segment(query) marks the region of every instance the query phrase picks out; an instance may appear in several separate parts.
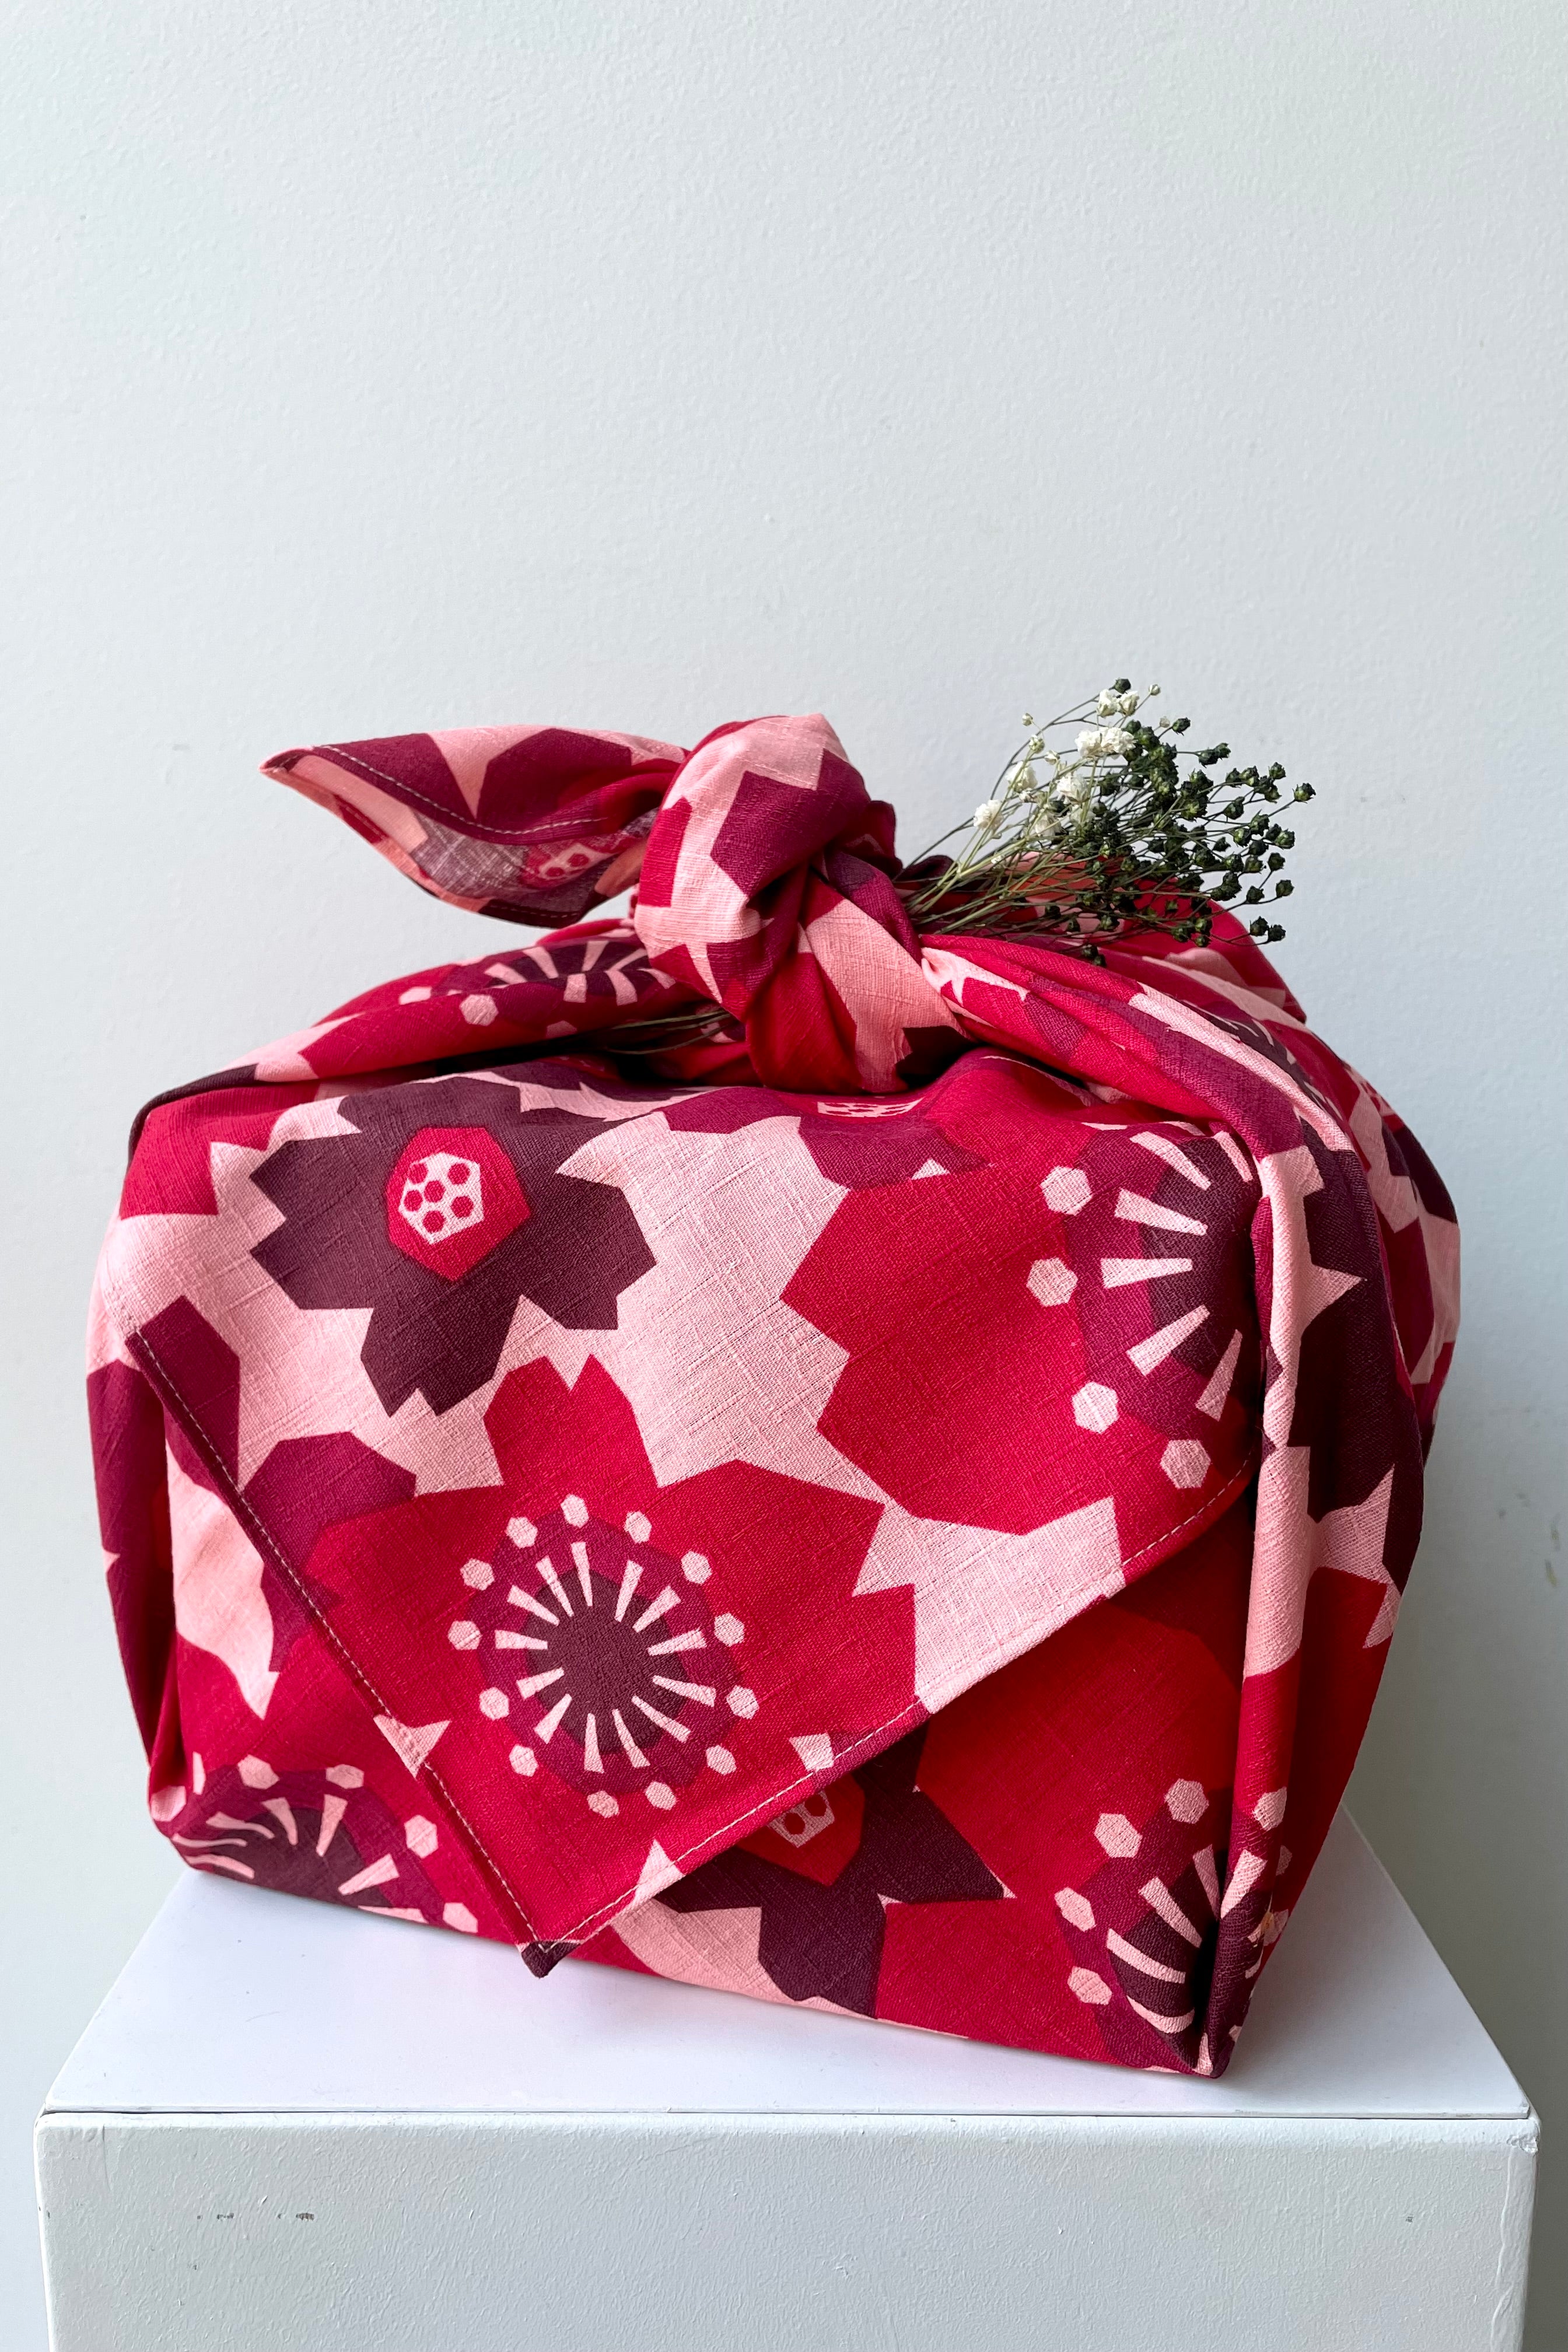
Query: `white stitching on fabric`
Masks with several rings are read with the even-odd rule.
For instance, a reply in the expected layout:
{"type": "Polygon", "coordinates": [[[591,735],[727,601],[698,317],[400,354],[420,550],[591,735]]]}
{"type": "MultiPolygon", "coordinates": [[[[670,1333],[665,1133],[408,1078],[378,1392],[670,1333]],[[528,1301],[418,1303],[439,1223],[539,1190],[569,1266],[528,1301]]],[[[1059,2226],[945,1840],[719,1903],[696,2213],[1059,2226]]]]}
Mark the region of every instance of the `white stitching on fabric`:
{"type": "MultiPolygon", "coordinates": [[[[339,1634],[312,1602],[295,1569],[222,1461],[213,1439],[142,1330],[133,1328],[126,1337],[146,1352],[208,1453],[215,1457],[218,1472],[245,1518],[258,1530],[268,1553],[285,1575],[310,1622],[319,1627],[348,1669],[352,1682],[364,1686],[384,1713],[396,1718],[389,1702],[380,1694],[372,1676],[357,1663],[339,1634]]],[[[524,1903],[434,1766],[426,1766],[428,1780],[510,1898],[531,1940],[539,1940],[524,1903]]],[[[112,1302],[122,1328],[125,1321],[117,1297],[112,1302]]]]}
{"type": "MultiPolygon", "coordinates": [[[[311,1622],[319,1626],[349,1670],[352,1680],[366,1688],[385,1714],[395,1711],[311,1600],[279,1543],[222,1464],[213,1439],[144,1335],[125,1315],[111,1277],[100,1269],[100,1282],[122,1336],[135,1342],[153,1361],[197,1435],[217,1462],[221,1475],[247,1519],[259,1533],[270,1555],[284,1573],[311,1622]]],[[[574,1943],[629,1907],[637,1882],[558,1934],[544,1937],[534,1928],[523,1899],[433,1765],[426,1765],[427,1779],[512,1903],[532,1942],[574,1943]]],[[[716,1838],[729,1838],[752,1824],[765,1826],[800,1793],[826,1784],[814,1774],[804,1773],[669,1857],[679,1866],[716,1838]]],[[[1153,1554],[1165,1552],[1175,1538],[1202,1518],[1216,1518],[1255,1476],[1258,1464],[1252,1454],[1209,1501],[1118,1564],[1125,1582],[1129,1571],[1153,1554]]],[[[916,1699],[860,1737],[836,1762],[831,1778],[842,1778],[847,1760],[904,1722],[911,1728],[933,1717],[916,1699]]],[[[966,1690],[989,1677],[977,1674],[966,1690]]],[[[1016,1649],[1002,1664],[1028,1653],[1016,1649]]]]}
{"type": "MultiPolygon", "coordinates": [[[[522,845],[580,835],[583,829],[563,814],[536,822],[533,826],[509,829],[482,823],[476,817],[461,817],[414,787],[338,745],[311,746],[294,756],[337,761],[351,773],[359,772],[388,786],[395,796],[416,804],[461,837],[481,838],[502,846],[522,845]]],[[[290,784],[293,772],[277,763],[267,763],[262,772],[274,780],[290,784]]],[[[627,829],[624,824],[595,837],[614,841],[627,829]]],[[[637,772],[635,754],[633,769],[611,782],[637,782],[637,772]]],[[[666,782],[666,788],[685,763],[684,756],[666,782]]]]}
{"type": "MultiPolygon", "coordinates": [[[[673,1864],[684,1862],[688,1856],[696,1853],[714,1837],[727,1837],[755,1819],[764,1826],[792,1801],[797,1791],[808,1790],[822,1784],[814,1774],[805,1772],[768,1799],[757,1801],[754,1806],[696,1841],[680,1853],[669,1856],[673,1864]]],[[[1249,1456],[1248,1461],[1207,1503],[1169,1529],[1165,1535],[1118,1563],[1123,1573],[1142,1559],[1159,1550],[1199,1518],[1220,1516],[1223,1507],[1239,1494],[1256,1473],[1257,1463],[1249,1456]]],[[[858,1755],[861,1749],[908,1717],[911,1729],[921,1721],[934,1720],[934,1716],[917,1700],[856,1740],[852,1748],[834,1759],[833,1779],[840,1778],[847,1768],[847,1759],[858,1755]]],[[[625,1896],[589,1914],[558,1940],[569,1940],[627,1907],[625,1896]]],[[[973,1682],[943,1705],[952,1704],[989,1676],[979,1674],[973,1682]]],[[[1001,1666],[1027,1653],[1022,1650],[1014,1652],[992,1671],[1001,1671],[1001,1666]]],[[[1061,1631],[1075,1619],[1068,1619],[1054,1630],[1061,1631]]],[[[635,1893],[635,1885],[628,1892],[635,1893]]]]}

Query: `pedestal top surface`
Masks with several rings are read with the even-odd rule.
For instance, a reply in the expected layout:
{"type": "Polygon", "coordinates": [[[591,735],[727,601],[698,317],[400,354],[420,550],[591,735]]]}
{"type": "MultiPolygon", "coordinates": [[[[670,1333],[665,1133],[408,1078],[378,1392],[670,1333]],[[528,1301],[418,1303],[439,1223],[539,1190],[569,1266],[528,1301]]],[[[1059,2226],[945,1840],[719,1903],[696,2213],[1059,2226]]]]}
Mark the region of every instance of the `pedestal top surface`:
{"type": "Polygon", "coordinates": [[[1186,2116],[1514,2117],[1530,2112],[1523,2094],[1415,1918],[1350,1820],[1342,1814],[1263,1980],[1231,2068],[1218,2083],[1043,2056],[831,2014],[779,2007],[576,1962],[537,1982],[510,1948],[191,1874],[176,1887],[64,2067],[46,2105],[51,2111],[178,2113],[791,2114],[1186,2116]]]}

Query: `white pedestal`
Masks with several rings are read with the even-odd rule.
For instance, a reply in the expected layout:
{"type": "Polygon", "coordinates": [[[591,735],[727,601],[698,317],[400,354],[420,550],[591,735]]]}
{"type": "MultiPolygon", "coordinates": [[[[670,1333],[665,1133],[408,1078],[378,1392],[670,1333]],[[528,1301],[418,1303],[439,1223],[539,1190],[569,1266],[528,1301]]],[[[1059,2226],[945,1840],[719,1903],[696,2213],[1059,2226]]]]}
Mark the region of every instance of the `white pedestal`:
{"type": "Polygon", "coordinates": [[[1537,2135],[1531,2106],[1359,1832],[1342,1817],[1260,1991],[1233,2067],[1220,2084],[1091,2066],[713,1994],[578,1964],[537,1983],[507,1949],[192,1876],[176,1889],[64,2069],[37,2125],[37,2156],[54,2352],[1503,2352],[1519,2342],[1537,2135]]]}

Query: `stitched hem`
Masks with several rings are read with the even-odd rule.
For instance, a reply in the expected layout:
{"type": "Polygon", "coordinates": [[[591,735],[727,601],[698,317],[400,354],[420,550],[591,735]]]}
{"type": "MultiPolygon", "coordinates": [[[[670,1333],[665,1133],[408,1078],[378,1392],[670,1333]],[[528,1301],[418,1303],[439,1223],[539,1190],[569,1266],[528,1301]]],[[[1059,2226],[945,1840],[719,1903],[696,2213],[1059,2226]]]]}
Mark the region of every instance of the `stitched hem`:
{"type": "MultiPolygon", "coordinates": [[[[558,815],[523,827],[506,828],[487,824],[474,817],[460,817],[420,791],[359,757],[333,745],[311,746],[284,758],[316,758],[387,787],[393,797],[425,812],[450,833],[503,846],[520,846],[584,836],[584,825],[558,815]]],[[[644,812],[596,837],[616,839],[658,812],[644,812]]],[[[287,785],[293,783],[293,770],[274,761],[264,764],[262,773],[287,785]]],[[[666,790],[690,755],[683,753],[666,780],[666,790]]],[[[635,784],[637,780],[635,769],[624,781],[635,784]]],[[[650,773],[647,780],[650,789],[657,777],[650,773]]]]}
{"type": "MultiPolygon", "coordinates": [[[[221,1486],[237,1517],[247,1526],[286,1580],[310,1622],[321,1632],[354,1685],[383,1713],[399,1721],[392,1706],[312,1600],[292,1563],[249,1501],[168,1370],[140,1329],[126,1330],[119,1301],[106,1280],[104,1286],[115,1309],[128,1351],[134,1353],[161,1391],[176,1405],[182,1426],[221,1486]]],[[[465,1841],[501,1890],[531,1940],[537,1938],[521,1899],[435,1767],[426,1766],[427,1782],[447,1810],[465,1841]]]]}
{"type": "MultiPolygon", "coordinates": [[[[152,1346],[127,1316],[114,1278],[100,1268],[100,1285],[128,1350],[134,1353],[166,1399],[238,1517],[286,1580],[310,1623],[319,1628],[358,1690],[382,1713],[395,1717],[395,1711],[317,1605],[294,1565],[242,1491],[196,1413],[152,1346]]],[[[682,1874],[776,1815],[939,1712],[915,1698],[854,1742],[826,1774],[801,1773],[668,1858],[682,1874]]],[[[577,1945],[632,1906],[637,1887],[635,1881],[569,1927],[545,1937],[531,1921],[525,1901],[437,1768],[428,1762],[423,1769],[426,1783],[447,1810],[463,1840],[523,1928],[527,1941],[577,1945]]],[[[1118,1563],[1124,1587],[1179,1548],[1177,1539],[1202,1522],[1218,1519],[1257,1475],[1257,1460],[1251,1457],[1206,1504],[1118,1563]]],[[[940,1706],[946,1706],[1085,1613],[1083,1609],[990,1657],[961,1687],[944,1695],[940,1706]]]]}

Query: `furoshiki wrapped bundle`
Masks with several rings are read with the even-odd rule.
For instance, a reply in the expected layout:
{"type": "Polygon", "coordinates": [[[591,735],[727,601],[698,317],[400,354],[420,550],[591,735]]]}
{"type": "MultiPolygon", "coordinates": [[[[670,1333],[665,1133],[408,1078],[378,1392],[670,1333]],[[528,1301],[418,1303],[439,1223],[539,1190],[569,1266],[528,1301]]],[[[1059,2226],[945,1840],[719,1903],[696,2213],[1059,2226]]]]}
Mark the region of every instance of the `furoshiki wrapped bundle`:
{"type": "Polygon", "coordinates": [[[1207,941],[1131,928],[1089,961],[1060,940],[916,929],[891,825],[821,718],[770,718],[720,730],[692,752],[636,738],[514,727],[289,752],[269,772],[338,813],[427,889],[476,911],[564,929],[392,982],[144,1113],[96,1290],[89,1382],[109,1578],[160,1826],[197,1869],[515,1943],[541,1976],[569,1954],[697,1983],[1094,2059],[1218,2074],[1342,1794],[1372,1703],[1420,1526],[1423,1456],[1457,1322],[1457,1228],[1440,1181],[1388,1106],[1322,1044],[1240,922],[1216,912],[1207,941]],[[584,919],[635,881],[629,919],[584,919]]]}

